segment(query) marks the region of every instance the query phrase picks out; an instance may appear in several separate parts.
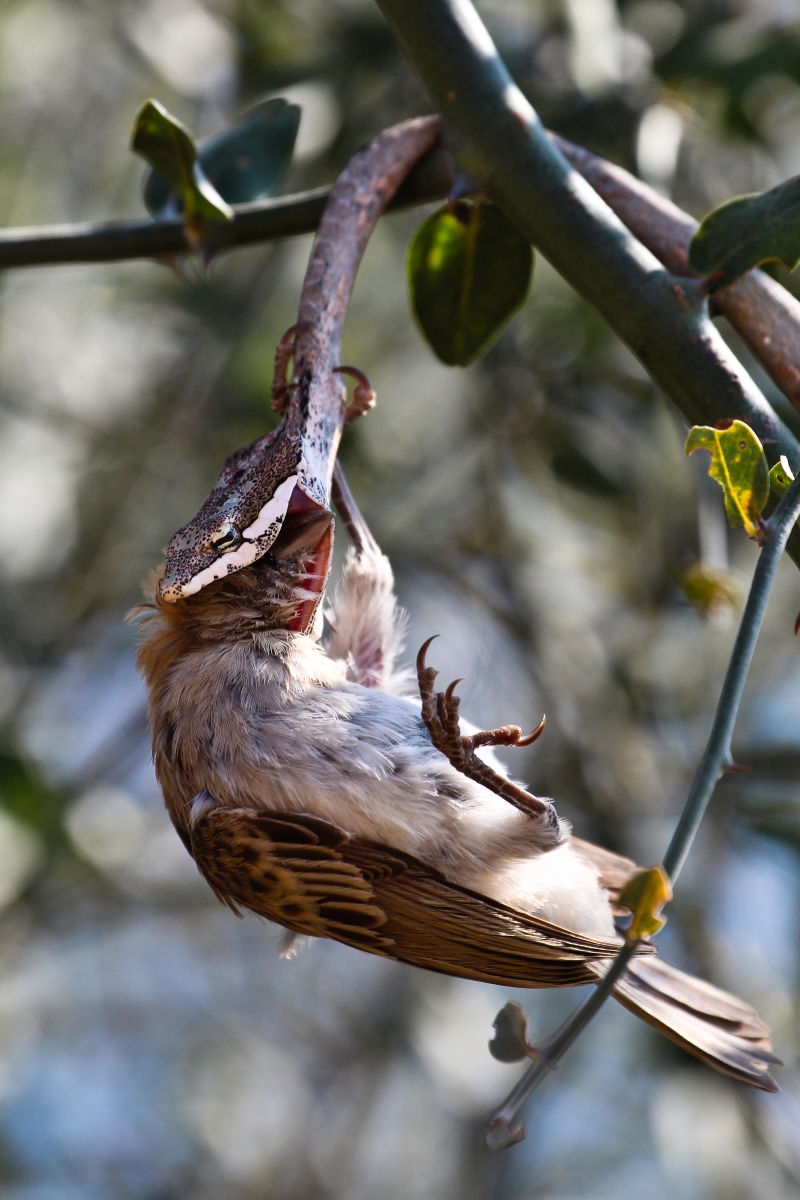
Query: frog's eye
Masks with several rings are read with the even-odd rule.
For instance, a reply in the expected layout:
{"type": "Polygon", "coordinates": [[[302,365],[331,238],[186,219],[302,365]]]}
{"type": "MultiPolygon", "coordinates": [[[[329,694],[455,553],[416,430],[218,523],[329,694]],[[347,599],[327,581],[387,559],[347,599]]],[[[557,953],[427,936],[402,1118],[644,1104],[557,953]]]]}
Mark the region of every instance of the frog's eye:
{"type": "Polygon", "coordinates": [[[222,553],[236,549],[241,544],[243,539],[241,533],[237,527],[231,524],[227,524],[220,527],[218,531],[210,537],[210,541],[211,547],[216,551],[222,553]]]}

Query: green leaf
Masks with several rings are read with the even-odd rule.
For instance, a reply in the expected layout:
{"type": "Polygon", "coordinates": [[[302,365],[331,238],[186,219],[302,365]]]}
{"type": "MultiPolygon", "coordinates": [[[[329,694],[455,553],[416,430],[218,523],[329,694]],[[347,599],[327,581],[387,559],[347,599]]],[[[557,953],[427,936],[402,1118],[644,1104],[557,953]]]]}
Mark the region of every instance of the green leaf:
{"type": "MultiPolygon", "coordinates": [[[[228,205],[258,200],[275,193],[290,164],[300,120],[300,108],[279,97],[262,102],[242,115],[231,127],[212,137],[200,141],[196,146],[197,159],[206,178],[228,205]]],[[[144,200],[148,211],[156,217],[179,205],[180,199],[161,172],[155,166],[144,182],[144,200]]]]}
{"type": "Polygon", "coordinates": [[[495,1034],[489,1045],[490,1054],[500,1062],[510,1063],[520,1061],[525,1058],[535,1059],[538,1053],[535,1047],[529,1042],[527,1031],[527,1019],[521,1006],[515,1002],[508,1002],[498,1014],[493,1023],[495,1034]]]}
{"type": "Polygon", "coordinates": [[[233,219],[233,212],[207,179],[197,159],[197,148],[190,132],[158,102],[150,100],[143,105],[135,118],[131,149],[158,171],[182,200],[187,233],[198,238],[202,236],[204,220],[228,221],[233,219]]]}
{"type": "Polygon", "coordinates": [[[763,193],[735,198],[713,210],[703,219],[690,245],[689,265],[697,274],[711,276],[709,291],[714,292],[727,285],[749,270],[767,261],[779,261],[792,271],[800,261],[800,175],[763,193]]]}
{"type": "Polygon", "coordinates": [[[438,358],[448,365],[467,365],[479,356],[522,304],[528,292],[533,265],[532,248],[506,216],[491,203],[462,201],[433,213],[418,229],[408,251],[407,268],[413,310],[421,331],[438,358]]]}
{"type": "Polygon", "coordinates": [[[632,913],[632,920],[625,934],[627,942],[636,942],[654,935],[667,923],[660,915],[663,905],[672,899],[672,887],[668,876],[661,865],[638,871],[625,885],[620,892],[618,901],[621,907],[630,909],[632,913]]]}
{"type": "Polygon", "coordinates": [[[777,497],[781,497],[788,489],[795,478],[786,457],[782,455],[777,463],[770,469],[769,476],[770,487],[773,494],[777,497]]]}
{"type": "Polygon", "coordinates": [[[687,455],[698,449],[707,449],[712,456],[708,474],[719,483],[724,493],[726,511],[730,525],[735,528],[744,527],[751,537],[758,537],[760,533],[758,517],[763,510],[769,495],[769,469],[760,441],[750,427],[740,420],[719,422],[716,427],[696,426],[690,430],[684,449],[687,455]]]}

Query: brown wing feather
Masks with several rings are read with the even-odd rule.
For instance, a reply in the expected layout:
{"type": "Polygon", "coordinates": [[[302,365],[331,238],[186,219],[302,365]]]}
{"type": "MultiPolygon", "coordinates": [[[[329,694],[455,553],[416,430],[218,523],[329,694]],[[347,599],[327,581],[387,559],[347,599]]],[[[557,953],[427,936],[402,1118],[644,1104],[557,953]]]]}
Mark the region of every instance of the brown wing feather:
{"type": "Polygon", "coordinates": [[[589,939],[511,909],[454,884],[413,857],[351,836],[332,824],[307,814],[285,814],[221,808],[208,811],[192,829],[192,850],[199,869],[222,901],[236,910],[244,907],[302,934],[329,937],[372,952],[443,973],[519,987],[570,986],[595,980],[588,963],[615,955],[619,943],[589,939]]]}
{"type": "MultiPolygon", "coordinates": [[[[236,911],[244,907],[305,935],[333,938],[352,946],[438,972],[518,987],[566,986],[599,981],[619,944],[589,939],[513,910],[454,884],[415,858],[351,836],[326,821],[304,814],[281,814],[210,808],[193,827],[191,848],[200,869],[220,899],[236,911]]],[[[768,1029],[744,1002],[649,956],[634,961],[613,991],[620,1002],[690,1052],[732,1077],[765,1090],[776,1089],[768,1071],[778,1060],[772,1055],[768,1029]]],[[[637,867],[629,860],[586,843],[578,843],[586,858],[594,863],[612,895],[637,867]]]]}
{"type": "Polygon", "coordinates": [[[336,938],[379,954],[392,944],[381,931],[387,919],[375,900],[372,886],[357,867],[347,861],[340,850],[348,837],[331,824],[309,817],[220,808],[209,811],[192,827],[192,853],[200,870],[220,900],[237,912],[243,907],[305,935],[336,938]]]}

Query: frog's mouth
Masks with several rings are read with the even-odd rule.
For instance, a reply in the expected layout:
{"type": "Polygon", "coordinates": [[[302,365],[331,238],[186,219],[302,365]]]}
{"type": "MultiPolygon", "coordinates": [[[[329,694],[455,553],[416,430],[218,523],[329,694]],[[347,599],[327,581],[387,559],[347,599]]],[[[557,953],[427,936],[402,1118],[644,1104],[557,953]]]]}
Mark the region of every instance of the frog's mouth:
{"type": "Polygon", "coordinates": [[[269,551],[273,559],[278,561],[303,554],[303,597],[298,603],[295,614],[288,625],[289,630],[306,634],[312,626],[317,609],[323,596],[331,565],[333,545],[333,514],[328,508],[317,503],[296,485],[289,502],[281,531],[269,551]]]}

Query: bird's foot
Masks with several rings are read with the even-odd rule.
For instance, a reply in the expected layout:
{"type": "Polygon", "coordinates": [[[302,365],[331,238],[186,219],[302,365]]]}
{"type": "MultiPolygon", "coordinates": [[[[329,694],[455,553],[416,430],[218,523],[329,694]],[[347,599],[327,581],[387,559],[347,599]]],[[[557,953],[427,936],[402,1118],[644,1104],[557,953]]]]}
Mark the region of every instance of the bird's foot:
{"type": "Polygon", "coordinates": [[[526,737],[519,726],[507,725],[469,735],[461,734],[459,715],[460,700],[454,691],[460,680],[454,680],[444,692],[435,690],[436,670],[426,664],[427,651],[434,638],[429,638],[418,652],[416,667],[422,706],[422,718],[434,745],[460,773],[488,788],[543,826],[548,840],[555,844],[563,839],[564,834],[556,809],[550,800],[535,796],[494,769],[475,753],[478,748],[489,746],[528,746],[538,739],[545,727],[545,719],[526,737]]]}

